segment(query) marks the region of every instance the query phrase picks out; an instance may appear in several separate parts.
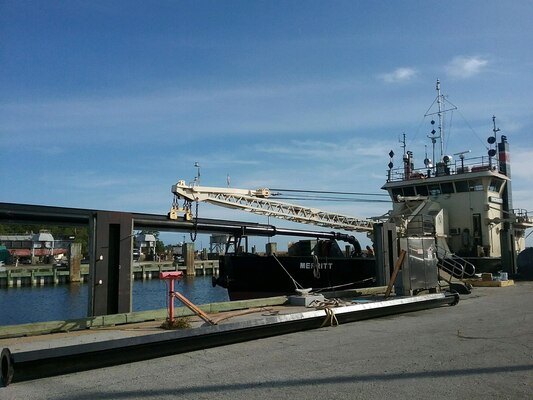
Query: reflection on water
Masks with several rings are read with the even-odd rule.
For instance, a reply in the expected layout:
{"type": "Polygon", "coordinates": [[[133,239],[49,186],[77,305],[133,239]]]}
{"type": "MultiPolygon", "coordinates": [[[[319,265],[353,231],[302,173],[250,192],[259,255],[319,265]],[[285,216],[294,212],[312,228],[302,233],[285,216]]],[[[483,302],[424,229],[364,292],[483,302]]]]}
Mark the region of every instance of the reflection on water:
{"type": "MultiPolygon", "coordinates": [[[[206,277],[200,276],[198,277],[186,277],[175,283],[175,291],[179,292],[195,304],[202,304],[226,301],[230,301],[226,289],[219,287],[212,287],[211,281],[211,277],[206,277]]],[[[133,311],[139,311],[166,308],[168,300],[168,292],[169,290],[167,281],[155,279],[146,281],[134,281],[132,294],[133,298],[133,311]]],[[[175,302],[176,306],[182,306],[176,298],[175,302]]]]}
{"type": "MultiPolygon", "coordinates": [[[[89,286],[85,284],[70,284],[65,285],[34,287],[8,288],[0,288],[0,325],[10,325],[35,322],[63,320],[82,318],[87,317],[88,303],[88,292],[89,286]]],[[[144,281],[134,281],[132,291],[132,311],[140,311],[167,308],[168,285],[166,281],[155,279],[144,281]]],[[[200,276],[193,278],[185,278],[175,285],[175,290],[179,292],[196,304],[202,304],[229,300],[226,290],[218,286],[213,288],[211,284],[211,277],[200,276]]],[[[179,302],[176,298],[175,305],[180,306],[179,302]]]]}

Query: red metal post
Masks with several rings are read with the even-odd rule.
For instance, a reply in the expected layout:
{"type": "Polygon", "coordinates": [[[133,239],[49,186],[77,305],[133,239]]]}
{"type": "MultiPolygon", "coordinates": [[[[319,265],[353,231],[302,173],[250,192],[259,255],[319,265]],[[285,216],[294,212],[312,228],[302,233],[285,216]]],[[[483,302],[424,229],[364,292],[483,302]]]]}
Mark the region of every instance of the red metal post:
{"type": "Polygon", "coordinates": [[[172,323],[174,322],[174,279],[169,279],[169,297],[168,301],[169,315],[169,322],[172,323]]]}
{"type": "Polygon", "coordinates": [[[169,281],[169,297],[168,301],[169,317],[169,323],[174,323],[174,300],[175,296],[174,285],[174,280],[176,279],[180,280],[183,276],[183,272],[179,271],[173,271],[169,272],[160,272],[160,279],[164,279],[169,281]]]}

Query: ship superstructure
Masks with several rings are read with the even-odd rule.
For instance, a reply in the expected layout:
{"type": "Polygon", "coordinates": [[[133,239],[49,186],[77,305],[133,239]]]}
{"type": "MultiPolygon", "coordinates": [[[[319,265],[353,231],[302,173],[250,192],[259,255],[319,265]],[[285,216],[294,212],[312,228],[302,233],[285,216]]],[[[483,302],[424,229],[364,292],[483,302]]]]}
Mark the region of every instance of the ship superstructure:
{"type": "MultiPolygon", "coordinates": [[[[403,233],[411,235],[435,235],[440,258],[450,253],[460,256],[473,263],[478,271],[504,270],[510,273],[516,273],[516,255],[525,248],[525,230],[533,225],[526,211],[513,209],[511,191],[511,173],[509,147],[506,136],[501,135],[498,143],[497,135],[499,131],[493,116],[493,134],[487,139],[490,147],[486,155],[479,157],[469,157],[470,150],[448,155],[444,154],[443,145],[445,134],[443,127],[443,114],[451,109],[446,107],[445,100],[440,91],[440,84],[437,80],[437,100],[438,109],[435,114],[438,118],[437,130],[433,129],[429,137],[433,144],[433,157],[439,160],[434,164],[426,155],[423,168],[416,168],[413,153],[407,150],[404,142],[404,153],[401,167],[395,169],[393,163],[394,152],[389,153],[391,160],[387,174],[387,180],[382,189],[387,190],[393,202],[393,210],[389,215],[403,233]],[[434,154],[440,147],[440,155],[434,154]]],[[[432,125],[436,125],[436,120],[431,120],[432,125]]]]}

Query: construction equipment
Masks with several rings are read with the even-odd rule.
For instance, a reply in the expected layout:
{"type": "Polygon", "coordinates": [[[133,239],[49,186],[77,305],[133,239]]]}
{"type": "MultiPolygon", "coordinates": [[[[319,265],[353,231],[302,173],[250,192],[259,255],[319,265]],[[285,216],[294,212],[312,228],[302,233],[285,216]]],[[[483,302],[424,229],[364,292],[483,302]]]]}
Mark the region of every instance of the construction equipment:
{"type": "Polygon", "coordinates": [[[174,198],[169,214],[169,218],[175,220],[179,219],[179,213],[183,213],[185,220],[189,221],[193,220],[192,203],[205,202],[228,208],[237,209],[260,215],[268,216],[295,222],[351,231],[368,233],[373,231],[373,221],[301,206],[270,199],[272,194],[268,188],[261,188],[256,190],[199,186],[195,184],[187,185],[184,180],[179,180],[177,184],[172,186],[172,191],[174,198]],[[184,199],[183,207],[179,206],[179,199],[184,199]]]}

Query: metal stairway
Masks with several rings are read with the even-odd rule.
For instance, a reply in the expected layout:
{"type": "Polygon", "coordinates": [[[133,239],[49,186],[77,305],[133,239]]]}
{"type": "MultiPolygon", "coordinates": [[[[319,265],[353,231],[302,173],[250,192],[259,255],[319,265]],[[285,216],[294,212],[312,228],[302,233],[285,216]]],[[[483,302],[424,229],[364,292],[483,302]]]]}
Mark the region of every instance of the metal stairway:
{"type": "Polygon", "coordinates": [[[437,245],[436,247],[437,251],[439,279],[448,283],[451,290],[454,290],[461,294],[470,294],[470,285],[464,282],[463,279],[473,277],[475,274],[475,266],[468,261],[452,253],[447,249],[437,245]]]}

